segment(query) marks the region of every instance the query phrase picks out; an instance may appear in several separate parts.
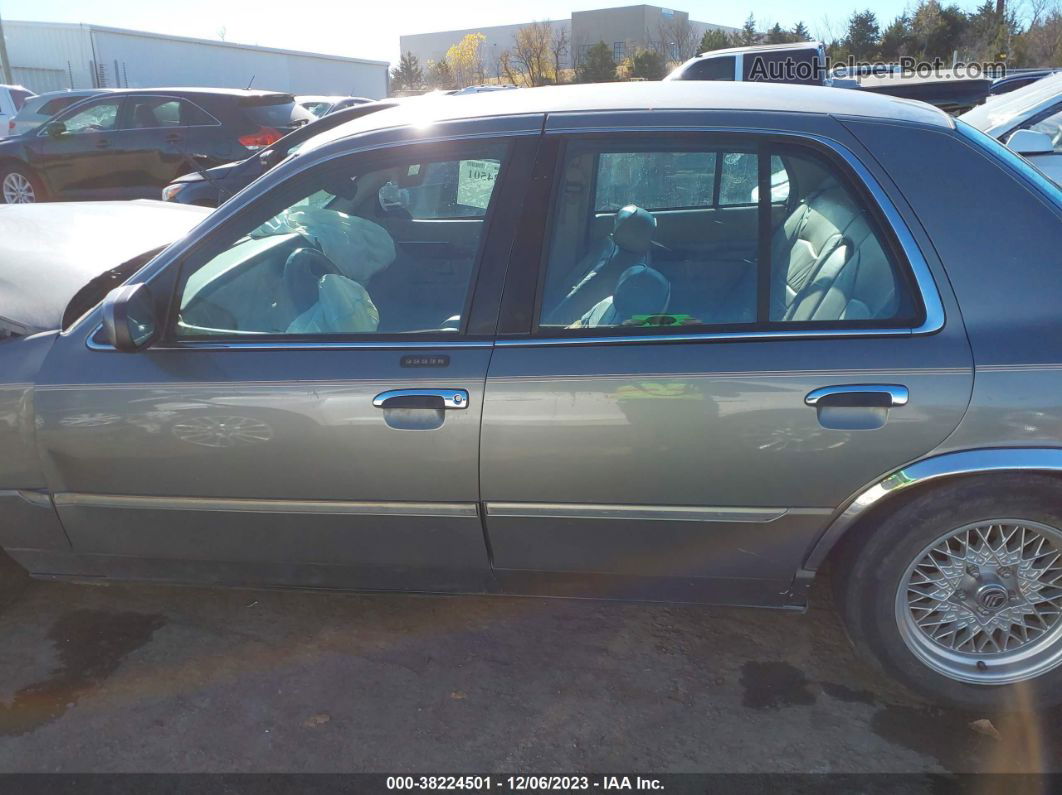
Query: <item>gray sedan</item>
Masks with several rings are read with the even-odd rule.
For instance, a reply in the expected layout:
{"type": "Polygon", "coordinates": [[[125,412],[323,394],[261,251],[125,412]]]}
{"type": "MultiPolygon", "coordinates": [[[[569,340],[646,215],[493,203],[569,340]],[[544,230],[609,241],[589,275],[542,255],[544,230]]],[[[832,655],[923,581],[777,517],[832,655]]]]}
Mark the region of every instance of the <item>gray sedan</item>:
{"type": "MultiPolygon", "coordinates": [[[[0,545],[35,576],[466,593],[500,593],[804,608],[815,573],[829,565],[841,612],[854,643],[894,678],[929,697],[959,705],[1043,707],[1062,698],[1062,193],[1004,146],[927,105],[820,87],[676,82],[530,89],[421,103],[383,111],[323,133],[211,215],[188,215],[149,235],[148,205],[127,222],[114,206],[79,287],[47,275],[58,260],[79,264],[79,255],[42,256],[52,244],[11,207],[1,210],[0,309],[0,545]]],[[[61,237],[94,239],[70,218],[61,237]]]]}

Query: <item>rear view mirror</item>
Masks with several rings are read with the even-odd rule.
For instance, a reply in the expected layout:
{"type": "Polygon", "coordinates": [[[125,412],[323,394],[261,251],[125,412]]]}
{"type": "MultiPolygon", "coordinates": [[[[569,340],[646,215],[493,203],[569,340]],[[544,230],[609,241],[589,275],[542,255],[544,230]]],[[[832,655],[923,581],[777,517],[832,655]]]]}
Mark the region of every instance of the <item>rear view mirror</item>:
{"type": "Polygon", "coordinates": [[[158,329],[154,301],[147,285],[141,283],[120,286],[108,293],[102,305],[104,341],[120,352],[134,352],[148,347],[157,337],[158,329]]]}
{"type": "Polygon", "coordinates": [[[1008,139],[1006,145],[1017,154],[1026,155],[1049,154],[1054,151],[1052,139],[1047,133],[1026,129],[1015,131],[1008,139]]]}
{"type": "Polygon", "coordinates": [[[60,121],[54,121],[46,124],[44,130],[47,135],[54,138],[66,133],[66,127],[64,122],[60,121]]]}

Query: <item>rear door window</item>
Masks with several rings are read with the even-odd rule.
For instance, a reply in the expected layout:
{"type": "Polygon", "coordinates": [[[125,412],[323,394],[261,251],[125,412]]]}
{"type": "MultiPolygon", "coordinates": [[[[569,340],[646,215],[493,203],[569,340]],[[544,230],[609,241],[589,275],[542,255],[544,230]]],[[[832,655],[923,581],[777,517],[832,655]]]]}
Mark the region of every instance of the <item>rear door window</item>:
{"type": "Polygon", "coordinates": [[[733,81],[735,77],[735,56],[721,56],[713,58],[708,58],[691,64],[682,75],[683,80],[706,80],[733,81]]]}
{"type": "Polygon", "coordinates": [[[555,198],[545,274],[539,300],[538,329],[577,336],[593,329],[627,329],[627,333],[649,334],[674,327],[790,328],[810,324],[841,328],[910,326],[917,323],[919,306],[907,269],[901,266],[891,239],[879,228],[874,210],[830,161],[804,149],[783,144],[759,145],[736,138],[718,146],[672,145],[641,139],[627,151],[615,152],[615,142],[569,144],[561,169],[563,189],[555,198]],[[597,186],[587,185],[580,174],[590,173],[596,160],[597,186]]]}
{"type": "Polygon", "coordinates": [[[155,129],[180,126],[180,100],[170,97],[134,97],[129,99],[127,122],[125,126],[129,129],[155,129]]]}

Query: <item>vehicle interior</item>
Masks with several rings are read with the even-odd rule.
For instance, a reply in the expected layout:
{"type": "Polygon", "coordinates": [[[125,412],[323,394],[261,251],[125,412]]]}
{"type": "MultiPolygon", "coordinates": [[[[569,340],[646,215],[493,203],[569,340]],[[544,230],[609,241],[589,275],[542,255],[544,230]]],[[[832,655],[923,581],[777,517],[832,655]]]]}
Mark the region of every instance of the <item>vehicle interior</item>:
{"type": "MultiPolygon", "coordinates": [[[[739,152],[639,152],[617,153],[573,149],[563,165],[565,190],[556,203],[540,326],[578,329],[613,326],[738,325],[757,322],[759,217],[756,154],[739,152]],[[607,161],[621,158],[622,169],[607,161]]],[[[771,249],[770,322],[896,321],[913,316],[909,292],[865,205],[817,158],[786,152],[771,157],[771,249]]]]}
{"type": "Polygon", "coordinates": [[[249,334],[272,335],[455,332],[460,330],[485,217],[501,162],[500,153],[486,152],[492,157],[401,164],[348,178],[305,197],[250,232],[189,276],[182,292],[178,336],[249,334]]]}

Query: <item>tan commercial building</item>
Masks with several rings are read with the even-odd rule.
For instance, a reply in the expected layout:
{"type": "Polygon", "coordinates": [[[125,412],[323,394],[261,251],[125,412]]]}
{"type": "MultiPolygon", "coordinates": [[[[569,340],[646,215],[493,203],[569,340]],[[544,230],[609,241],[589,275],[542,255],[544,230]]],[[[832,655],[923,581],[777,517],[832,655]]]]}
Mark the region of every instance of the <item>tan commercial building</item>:
{"type": "MultiPolygon", "coordinates": [[[[591,45],[604,41],[612,50],[614,59],[617,63],[640,49],[660,52],[668,61],[681,61],[693,55],[704,32],[710,28],[733,32],[735,28],[692,20],[686,11],[644,4],[573,12],[569,19],[551,21],[556,36],[563,34],[568,44],[562,60],[562,69],[577,65],[591,45]]],[[[403,35],[400,39],[402,53],[412,52],[422,64],[443,59],[448,49],[469,33],[482,33],[485,38],[479,50],[487,77],[499,77],[498,68],[500,55],[514,46],[516,32],[530,21],[515,24],[403,35]]]]}

